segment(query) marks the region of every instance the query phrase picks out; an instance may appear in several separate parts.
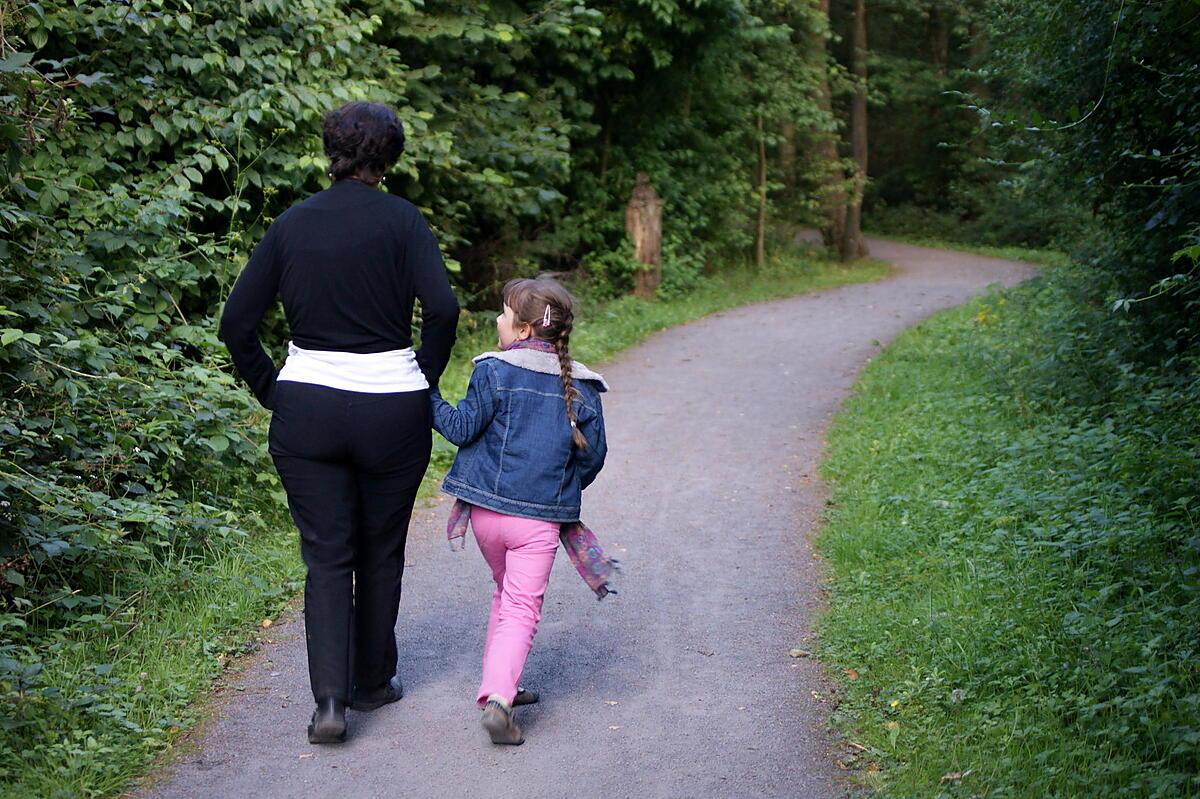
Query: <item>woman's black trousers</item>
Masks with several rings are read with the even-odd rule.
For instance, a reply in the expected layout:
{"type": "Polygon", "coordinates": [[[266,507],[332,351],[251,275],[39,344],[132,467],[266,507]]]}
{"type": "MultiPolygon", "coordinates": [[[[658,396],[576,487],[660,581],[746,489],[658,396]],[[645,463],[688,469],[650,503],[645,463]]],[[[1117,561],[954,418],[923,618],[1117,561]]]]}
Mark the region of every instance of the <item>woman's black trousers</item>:
{"type": "Polygon", "coordinates": [[[432,443],[428,390],[385,394],[360,393],[282,380],[275,387],[269,449],[287,495],[292,518],[299,530],[302,556],[307,568],[304,614],[310,678],[314,699],[335,698],[350,703],[354,688],[369,690],[384,686],[396,671],[397,653],[394,629],[400,600],[406,538],[414,501],[429,460],[432,443]]]}

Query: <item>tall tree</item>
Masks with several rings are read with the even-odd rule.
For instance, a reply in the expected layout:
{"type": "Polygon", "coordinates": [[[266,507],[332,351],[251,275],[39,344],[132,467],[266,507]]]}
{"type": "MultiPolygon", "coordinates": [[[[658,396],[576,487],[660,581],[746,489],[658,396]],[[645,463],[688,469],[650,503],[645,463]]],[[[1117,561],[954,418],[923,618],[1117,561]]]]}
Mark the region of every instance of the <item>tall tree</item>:
{"type": "Polygon", "coordinates": [[[761,110],[756,119],[758,169],[756,178],[758,198],[758,212],[756,230],[755,265],[760,269],[765,263],[765,247],[768,185],[767,176],[766,146],[763,116],[761,110]]]}
{"type": "Polygon", "coordinates": [[[778,153],[779,167],[784,187],[789,193],[793,192],[796,186],[796,175],[797,145],[796,147],[797,127],[793,120],[785,120],[780,123],[778,153]]]}
{"type": "Polygon", "coordinates": [[[814,29],[823,31],[828,27],[818,18],[813,0],[758,0],[747,7],[759,14],[753,27],[748,27],[745,39],[748,45],[741,75],[754,104],[753,129],[749,142],[753,147],[754,166],[752,184],[755,190],[756,210],[754,245],[755,263],[761,266],[766,258],[766,241],[773,200],[777,199],[808,208],[823,177],[823,164],[816,162],[812,148],[798,147],[797,136],[800,131],[829,134],[832,130],[831,116],[817,106],[815,84],[826,71],[825,63],[815,64],[806,48],[796,46],[797,37],[804,41],[814,29]],[[779,160],[768,160],[768,148],[775,148],[779,160]]]}
{"type": "Polygon", "coordinates": [[[867,174],[868,143],[867,132],[867,40],[865,0],[855,0],[852,45],[852,70],[855,80],[855,90],[850,109],[850,123],[855,174],[839,250],[839,256],[843,262],[866,256],[869,251],[861,231],[861,209],[867,174]]]}
{"type": "Polygon", "coordinates": [[[945,78],[948,70],[949,56],[949,26],[947,18],[950,12],[941,8],[935,4],[928,10],[928,24],[929,58],[934,67],[935,72],[940,78],[945,78]]]}
{"type": "MultiPolygon", "coordinates": [[[[846,218],[845,176],[832,129],[821,128],[815,131],[815,140],[818,160],[823,167],[822,205],[823,209],[821,229],[822,237],[827,247],[840,247],[846,218]]],[[[822,121],[833,121],[827,40],[830,32],[829,18],[830,0],[817,0],[818,24],[813,26],[810,35],[809,47],[818,69],[817,88],[817,103],[822,121]]]]}

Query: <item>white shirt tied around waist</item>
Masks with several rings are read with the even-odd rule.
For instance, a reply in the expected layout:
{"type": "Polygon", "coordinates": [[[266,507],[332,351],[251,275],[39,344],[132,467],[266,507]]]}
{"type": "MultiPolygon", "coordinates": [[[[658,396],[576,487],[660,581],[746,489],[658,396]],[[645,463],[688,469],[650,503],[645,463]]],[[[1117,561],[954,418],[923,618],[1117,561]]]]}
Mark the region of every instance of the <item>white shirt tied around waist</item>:
{"type": "Polygon", "coordinates": [[[347,352],[303,349],[289,341],[287,358],[278,376],[277,380],[314,384],[342,390],[366,393],[398,393],[428,389],[429,385],[419,368],[412,347],[374,353],[351,353],[347,352]]]}

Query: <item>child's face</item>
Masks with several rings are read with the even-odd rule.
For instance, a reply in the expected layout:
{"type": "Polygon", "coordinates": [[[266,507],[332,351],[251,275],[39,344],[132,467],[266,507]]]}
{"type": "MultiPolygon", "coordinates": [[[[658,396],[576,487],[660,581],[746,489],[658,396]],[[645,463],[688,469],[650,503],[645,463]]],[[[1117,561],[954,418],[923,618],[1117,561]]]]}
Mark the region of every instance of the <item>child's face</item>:
{"type": "Polygon", "coordinates": [[[513,311],[506,303],[503,307],[503,313],[497,316],[496,322],[500,348],[506,347],[517,341],[527,339],[532,333],[532,327],[527,323],[517,321],[513,311]]]}

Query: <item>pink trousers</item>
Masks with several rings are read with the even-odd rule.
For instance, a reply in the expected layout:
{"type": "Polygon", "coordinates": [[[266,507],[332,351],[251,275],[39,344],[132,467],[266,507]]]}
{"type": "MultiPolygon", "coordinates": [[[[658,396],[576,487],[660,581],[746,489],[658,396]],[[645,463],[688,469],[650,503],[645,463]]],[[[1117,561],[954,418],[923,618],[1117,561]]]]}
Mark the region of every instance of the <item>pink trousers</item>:
{"type": "Polygon", "coordinates": [[[471,512],[471,525],[480,550],[491,569],[496,586],[493,597],[482,663],[482,677],[477,700],[481,706],[491,694],[499,694],[511,705],[540,619],[543,600],[559,542],[560,524],[505,515],[475,506],[471,512]]]}

